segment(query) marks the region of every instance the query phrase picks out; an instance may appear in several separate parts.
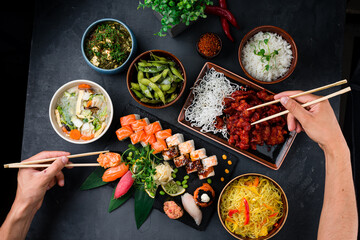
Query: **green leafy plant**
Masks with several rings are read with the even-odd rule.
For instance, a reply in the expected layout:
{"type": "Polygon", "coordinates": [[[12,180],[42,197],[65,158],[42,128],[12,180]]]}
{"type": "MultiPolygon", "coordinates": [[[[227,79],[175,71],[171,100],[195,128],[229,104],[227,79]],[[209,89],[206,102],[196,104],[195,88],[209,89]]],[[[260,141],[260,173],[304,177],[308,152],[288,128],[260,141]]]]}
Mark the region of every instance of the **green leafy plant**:
{"type": "Polygon", "coordinates": [[[193,21],[195,21],[199,18],[207,18],[206,14],[204,13],[206,5],[211,5],[213,4],[211,0],[144,0],[144,2],[139,2],[138,8],[150,8],[155,11],[161,14],[162,16],[161,24],[162,26],[159,32],[154,35],[161,36],[166,36],[166,32],[170,29],[175,25],[181,23],[188,25],[193,21]]]}

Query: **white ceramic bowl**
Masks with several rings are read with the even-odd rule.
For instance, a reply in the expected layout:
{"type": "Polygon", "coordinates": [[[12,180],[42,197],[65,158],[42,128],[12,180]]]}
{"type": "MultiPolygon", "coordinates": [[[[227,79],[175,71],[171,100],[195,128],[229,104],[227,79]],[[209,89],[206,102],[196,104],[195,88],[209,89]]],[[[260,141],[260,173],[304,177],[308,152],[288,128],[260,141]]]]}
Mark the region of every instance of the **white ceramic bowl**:
{"type": "Polygon", "coordinates": [[[74,80],[67,83],[62,86],[56,91],[51,100],[49,108],[49,116],[51,124],[56,133],[65,140],[72,143],[79,144],[87,144],[95,141],[102,137],[106,132],[109,128],[113,118],[113,105],[110,97],[106,91],[98,84],[94,82],[88,80],[84,80],[80,79],[81,80],[74,80]],[[70,138],[63,132],[61,128],[57,123],[55,113],[55,109],[57,105],[58,100],[66,90],[81,84],[87,84],[91,86],[96,90],[100,92],[105,96],[107,100],[108,108],[110,111],[110,115],[107,117],[106,122],[107,125],[100,135],[90,140],[74,140],[70,138]]]}

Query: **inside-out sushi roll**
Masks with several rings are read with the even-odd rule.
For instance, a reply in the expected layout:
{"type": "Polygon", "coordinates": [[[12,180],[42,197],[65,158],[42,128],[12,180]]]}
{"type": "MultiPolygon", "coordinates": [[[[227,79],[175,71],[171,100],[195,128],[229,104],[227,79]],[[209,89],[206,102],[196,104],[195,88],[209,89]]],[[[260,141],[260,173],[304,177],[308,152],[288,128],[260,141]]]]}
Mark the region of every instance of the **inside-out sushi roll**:
{"type": "Polygon", "coordinates": [[[171,136],[172,132],[172,130],[170,129],[166,129],[164,130],[158,131],[155,133],[155,137],[158,139],[162,139],[164,140],[171,136]]]}
{"type": "Polygon", "coordinates": [[[128,125],[120,128],[116,131],[116,135],[118,139],[119,140],[121,141],[126,139],[131,136],[134,132],[131,127],[132,126],[128,125]]]}
{"type": "Polygon", "coordinates": [[[178,149],[177,146],[172,146],[174,147],[167,148],[162,151],[162,155],[164,160],[170,160],[179,156],[179,154],[180,154],[178,149]]]}
{"type": "Polygon", "coordinates": [[[206,178],[210,177],[215,176],[215,172],[213,167],[209,167],[207,168],[203,168],[199,170],[198,171],[198,176],[200,180],[206,179],[206,178]]]}
{"type": "Polygon", "coordinates": [[[205,158],[201,160],[203,165],[203,168],[207,168],[212,167],[217,165],[218,163],[216,155],[212,155],[212,156],[205,158]]]}
{"type": "Polygon", "coordinates": [[[206,156],[206,152],[205,148],[202,148],[191,152],[190,155],[190,159],[193,161],[205,158],[208,156],[206,156]]]}
{"type": "Polygon", "coordinates": [[[185,155],[181,155],[173,159],[174,163],[177,168],[182,167],[186,165],[190,162],[190,159],[189,154],[183,154],[185,155]]]}
{"type": "Polygon", "coordinates": [[[138,143],[143,140],[146,136],[145,132],[143,131],[145,130],[141,130],[139,131],[138,131],[130,135],[131,142],[133,145],[138,143]]]}
{"type": "Polygon", "coordinates": [[[148,119],[149,118],[142,118],[144,119],[139,119],[134,121],[134,122],[131,123],[131,126],[134,132],[138,131],[143,130],[145,126],[149,125],[150,123],[148,119]]]}
{"type": "Polygon", "coordinates": [[[120,123],[122,127],[130,125],[137,120],[141,119],[140,118],[140,115],[136,114],[131,114],[126,116],[120,117],[120,123]]]}
{"type": "Polygon", "coordinates": [[[188,174],[201,170],[202,168],[201,160],[196,160],[194,161],[190,161],[186,164],[186,168],[187,174],[188,174]]]}
{"type": "Polygon", "coordinates": [[[180,151],[181,154],[188,154],[195,150],[194,140],[193,142],[193,140],[189,140],[185,142],[179,144],[178,147],[180,151]]]}
{"type": "Polygon", "coordinates": [[[154,122],[150,124],[149,124],[145,127],[144,128],[146,134],[149,135],[157,133],[157,132],[162,130],[162,127],[159,121],[155,121],[157,122],[154,122]]]}
{"type": "Polygon", "coordinates": [[[146,145],[150,145],[157,141],[155,136],[154,134],[150,135],[146,135],[146,133],[143,139],[140,143],[143,147],[148,146],[146,145]]]}
{"type": "Polygon", "coordinates": [[[156,154],[162,152],[165,148],[166,150],[167,146],[165,140],[160,139],[158,140],[152,144],[151,143],[151,147],[154,151],[153,154],[156,154]]]}
{"type": "Polygon", "coordinates": [[[167,146],[170,147],[179,145],[179,144],[184,142],[184,139],[183,134],[178,133],[176,134],[175,134],[167,138],[166,139],[167,146]]]}

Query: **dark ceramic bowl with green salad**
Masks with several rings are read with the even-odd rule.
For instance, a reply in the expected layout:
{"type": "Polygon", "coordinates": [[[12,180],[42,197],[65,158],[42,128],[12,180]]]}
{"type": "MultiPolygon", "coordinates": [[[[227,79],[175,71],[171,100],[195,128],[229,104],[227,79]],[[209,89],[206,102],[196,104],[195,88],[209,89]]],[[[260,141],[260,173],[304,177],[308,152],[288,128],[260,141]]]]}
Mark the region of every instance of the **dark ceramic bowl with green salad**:
{"type": "Polygon", "coordinates": [[[137,46],[136,38],[128,26],[122,22],[118,20],[110,18],[104,18],[94,22],[87,28],[82,37],[81,48],[83,56],[86,62],[90,67],[98,72],[106,74],[117,74],[125,69],[136,52],[137,46]]]}
{"type": "Polygon", "coordinates": [[[132,97],[140,104],[149,108],[158,109],[167,107],[175,103],[181,96],[185,90],[186,82],[186,74],[184,66],[177,57],[169,52],[162,50],[151,50],[144,52],[135,58],[128,69],[127,76],[127,87],[132,97]]]}

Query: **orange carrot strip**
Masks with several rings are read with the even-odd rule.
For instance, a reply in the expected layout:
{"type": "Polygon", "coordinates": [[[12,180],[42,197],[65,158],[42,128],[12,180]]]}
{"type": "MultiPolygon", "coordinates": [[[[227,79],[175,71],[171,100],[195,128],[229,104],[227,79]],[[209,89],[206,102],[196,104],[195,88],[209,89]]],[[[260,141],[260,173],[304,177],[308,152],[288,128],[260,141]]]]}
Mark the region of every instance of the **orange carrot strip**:
{"type": "Polygon", "coordinates": [[[71,139],[75,140],[79,140],[81,137],[81,132],[79,130],[75,129],[74,129],[70,131],[69,135],[71,139]]]}

